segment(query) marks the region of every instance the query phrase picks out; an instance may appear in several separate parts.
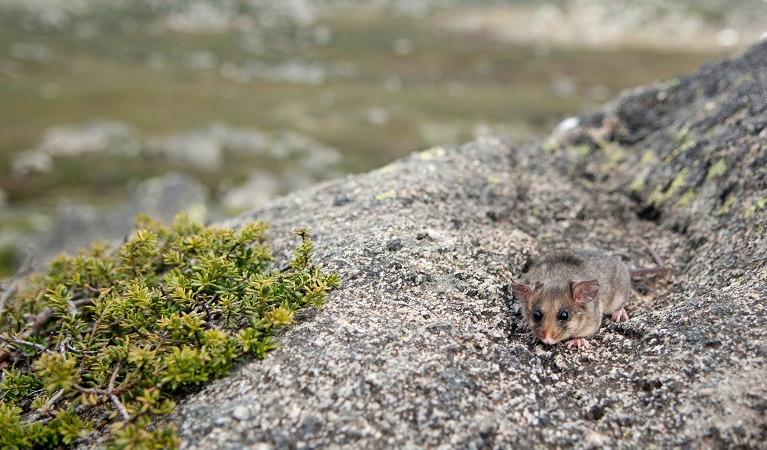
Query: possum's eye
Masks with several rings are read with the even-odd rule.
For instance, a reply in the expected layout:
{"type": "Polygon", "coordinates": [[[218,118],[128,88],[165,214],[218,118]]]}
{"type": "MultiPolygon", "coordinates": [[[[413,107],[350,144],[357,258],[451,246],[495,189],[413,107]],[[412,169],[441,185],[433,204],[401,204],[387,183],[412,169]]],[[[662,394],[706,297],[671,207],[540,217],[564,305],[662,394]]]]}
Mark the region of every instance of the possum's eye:
{"type": "Polygon", "coordinates": [[[560,310],[557,316],[560,321],[567,321],[569,318],[569,312],[565,310],[562,310],[561,312],[560,310]]]}
{"type": "Polygon", "coordinates": [[[542,320],[543,316],[543,312],[539,310],[535,310],[533,313],[533,319],[538,322],[542,320]]]}

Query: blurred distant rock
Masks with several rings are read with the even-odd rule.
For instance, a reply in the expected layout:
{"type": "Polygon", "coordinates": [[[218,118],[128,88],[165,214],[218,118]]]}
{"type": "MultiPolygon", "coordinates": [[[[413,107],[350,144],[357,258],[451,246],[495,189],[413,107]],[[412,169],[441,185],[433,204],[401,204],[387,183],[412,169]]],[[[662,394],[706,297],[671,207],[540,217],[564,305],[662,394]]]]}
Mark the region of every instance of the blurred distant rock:
{"type": "Polygon", "coordinates": [[[214,122],[203,127],[152,140],[148,145],[148,151],[153,154],[200,169],[213,170],[220,168],[227,156],[242,155],[258,156],[279,161],[292,160],[297,161],[297,166],[309,175],[318,179],[330,178],[340,174],[339,168],[344,160],[339,150],[322,143],[309,136],[293,131],[287,131],[272,137],[256,129],[243,127],[235,127],[222,122],[214,122]]]}
{"type": "Polygon", "coordinates": [[[40,150],[52,156],[77,156],[83,153],[89,153],[108,152],[114,154],[120,154],[128,156],[135,156],[139,154],[141,147],[139,132],[132,126],[122,122],[110,120],[94,120],[80,125],[70,126],[56,126],[47,131],[39,147],[40,150]]]}
{"type": "Polygon", "coordinates": [[[170,2],[163,0],[137,0],[129,2],[104,2],[97,0],[82,0],[74,2],[62,2],[58,0],[3,0],[0,4],[0,10],[4,11],[7,18],[18,20],[29,30],[40,29],[57,30],[76,29],[89,38],[99,30],[87,21],[121,18],[121,28],[126,31],[134,31],[141,25],[146,24],[155,28],[160,27],[177,32],[192,33],[218,33],[236,29],[245,30],[257,27],[287,25],[308,26],[315,22],[322,11],[326,12],[335,2],[331,0],[295,0],[280,2],[265,0],[254,0],[243,2],[200,0],[183,0],[170,2]],[[126,22],[125,17],[135,17],[134,21],[126,22]]]}
{"type": "MultiPolygon", "coordinates": [[[[269,30],[273,36],[275,30],[317,27],[322,18],[354,13],[362,7],[368,12],[419,18],[438,12],[444,13],[438,23],[454,31],[479,32],[514,42],[559,46],[588,46],[611,47],[626,45],[657,48],[724,48],[749,45],[765,32],[763,24],[767,13],[767,3],[759,0],[699,0],[680,2],[612,0],[517,1],[482,0],[467,2],[456,0],[362,0],[353,2],[334,0],[299,0],[283,1],[261,0],[236,1],[192,0],[136,0],[129,2],[106,2],[91,0],[63,2],[59,0],[2,0],[0,4],[0,27],[5,23],[21,24],[26,30],[73,30],[85,39],[98,35],[100,27],[117,22],[123,31],[129,34],[141,29],[182,33],[221,33],[235,31],[247,33],[269,30]]],[[[51,51],[37,44],[21,44],[12,51],[27,60],[48,60],[52,55],[51,51]]],[[[319,44],[327,34],[320,29],[314,40],[319,44]]],[[[296,70],[292,64],[278,69],[296,70]]]]}
{"type": "Polygon", "coordinates": [[[106,153],[131,157],[138,156],[143,145],[139,132],[132,126],[122,122],[110,120],[94,120],[82,124],[70,126],[56,126],[51,128],[46,132],[37,148],[19,153],[14,158],[12,165],[12,171],[18,174],[37,173],[46,173],[51,171],[54,165],[54,157],[75,157],[87,153],[106,153]]]}
{"type": "Polygon", "coordinates": [[[82,247],[86,247],[94,240],[103,239],[115,244],[120,243],[133,229],[133,220],[138,213],[145,213],[169,223],[179,212],[184,212],[197,221],[203,222],[208,218],[210,207],[210,194],[207,188],[192,176],[180,173],[169,173],[162,176],[149,179],[136,185],[133,189],[127,203],[114,209],[106,209],[83,203],[63,202],[57,206],[51,232],[35,235],[21,244],[18,249],[20,253],[31,251],[39,265],[62,252],[73,252],[82,247]],[[31,243],[31,250],[27,247],[31,243]]]}
{"type": "Polygon", "coordinates": [[[279,178],[273,174],[268,172],[259,170],[255,172],[242,184],[226,190],[221,197],[221,202],[224,207],[231,209],[243,210],[265,206],[271,200],[284,188],[279,178]]]}
{"type": "Polygon", "coordinates": [[[214,170],[219,169],[223,162],[223,156],[224,152],[221,143],[213,136],[206,132],[196,130],[173,135],[154,141],[150,146],[151,152],[162,156],[173,162],[187,164],[199,169],[203,169],[214,170]]]}
{"type": "Polygon", "coordinates": [[[207,126],[208,133],[217,139],[226,150],[235,153],[239,152],[246,153],[254,152],[261,153],[267,150],[270,144],[270,138],[263,132],[254,128],[238,127],[231,126],[223,122],[218,121],[212,123],[207,126]]]}
{"type": "MultiPolygon", "coordinates": [[[[277,175],[275,173],[262,170],[256,170],[242,183],[223,182],[220,191],[219,201],[222,206],[230,210],[245,210],[263,207],[277,196],[304,189],[318,182],[321,178],[311,176],[311,169],[295,170],[277,175]]],[[[305,166],[310,166],[313,158],[303,160],[305,166]]]]}
{"type": "MultiPolygon", "coordinates": [[[[16,174],[45,173],[52,171],[56,159],[82,157],[87,154],[104,153],[130,158],[148,156],[172,162],[178,166],[206,172],[224,170],[233,159],[254,165],[246,179],[227,179],[218,186],[218,199],[222,206],[230,210],[241,210],[262,206],[278,195],[304,188],[320,180],[337,177],[342,174],[343,157],[339,151],[309,136],[293,131],[286,131],[273,136],[253,128],[232,126],[223,122],[214,122],[199,128],[148,140],[130,125],[118,121],[98,120],[78,125],[52,127],[45,135],[37,148],[17,154],[11,168],[16,174]]],[[[133,217],[141,211],[168,221],[180,211],[185,211],[202,220],[211,206],[211,196],[207,188],[190,176],[173,173],[141,182],[133,188],[128,203],[113,210],[108,210],[84,203],[62,202],[56,207],[51,234],[44,238],[34,237],[40,260],[45,260],[62,251],[73,251],[96,239],[119,240],[130,232],[133,217]]]]}
{"type": "Polygon", "coordinates": [[[276,137],[269,149],[271,157],[280,159],[300,157],[302,164],[302,168],[312,175],[319,177],[327,177],[328,174],[339,175],[333,171],[337,171],[343,160],[342,154],[336,149],[326,145],[306,135],[293,131],[288,131],[280,134],[276,137]]]}
{"type": "Polygon", "coordinates": [[[13,42],[9,48],[9,55],[15,59],[40,63],[46,63],[53,59],[54,55],[52,50],[48,47],[40,43],[18,42],[13,42]]]}
{"type": "Polygon", "coordinates": [[[212,69],[218,65],[218,56],[213,52],[201,50],[197,50],[188,53],[184,59],[184,66],[189,69],[198,70],[207,70],[212,69]]]}
{"type": "Polygon", "coordinates": [[[176,11],[171,12],[165,19],[165,23],[168,28],[175,31],[188,32],[222,32],[229,29],[237,13],[232,4],[226,4],[223,2],[190,2],[186,8],[176,11]]]}
{"type": "Polygon", "coordinates": [[[49,173],[53,168],[53,159],[50,154],[39,150],[30,150],[16,154],[12,163],[12,170],[14,173],[22,175],[32,173],[49,173]]]}
{"type": "Polygon", "coordinates": [[[281,81],[300,84],[321,84],[327,81],[345,78],[353,78],[359,72],[353,64],[346,62],[338,62],[312,61],[301,58],[295,58],[276,64],[269,64],[256,60],[248,61],[240,67],[230,63],[222,67],[221,72],[224,77],[241,82],[246,82],[252,79],[260,79],[272,81],[281,81]]]}
{"type": "Polygon", "coordinates": [[[254,170],[244,183],[225,182],[221,187],[220,203],[226,208],[245,210],[263,206],[278,195],[305,188],[314,183],[321,180],[340,176],[343,159],[340,151],[319,142],[308,136],[293,131],[281,133],[273,139],[258,142],[256,136],[243,132],[221,133],[223,128],[217,127],[219,132],[227,143],[227,148],[244,152],[258,152],[272,159],[281,161],[292,160],[297,162],[293,168],[279,173],[269,172],[259,169],[254,170]]]}
{"type": "Polygon", "coordinates": [[[207,187],[202,184],[193,176],[177,172],[172,172],[162,176],[149,179],[140,183],[134,188],[128,203],[124,208],[127,214],[132,217],[140,213],[145,213],[162,220],[170,221],[181,211],[186,212],[195,220],[202,222],[207,218],[210,200],[210,193],[207,187]]]}
{"type": "Polygon", "coordinates": [[[494,2],[482,2],[489,7],[465,8],[446,11],[441,17],[441,23],[447,30],[492,36],[501,41],[524,45],[563,47],[626,48],[624,47],[661,49],[678,48],[705,51],[743,46],[756,42],[765,32],[764,21],[767,16],[767,2],[756,0],[704,0],[681,2],[610,0],[571,0],[560,2],[538,1],[489,5],[494,2]]]}
{"type": "MultiPolygon", "coordinates": [[[[290,162],[291,171],[290,178],[298,177],[314,181],[340,176],[343,157],[339,150],[322,143],[311,137],[294,131],[286,131],[273,136],[254,128],[233,126],[223,122],[213,122],[200,128],[188,130],[161,137],[146,139],[132,126],[123,122],[108,120],[96,120],[77,125],[51,127],[36,148],[18,153],[13,157],[12,169],[15,174],[48,173],[54,168],[56,158],[71,158],[90,153],[103,153],[130,158],[145,155],[161,158],[181,166],[197,170],[210,171],[220,170],[230,158],[254,156],[270,161],[290,162]]],[[[281,183],[283,194],[291,185],[306,186],[306,182],[281,183]]],[[[285,174],[276,173],[278,177],[285,174]]]]}

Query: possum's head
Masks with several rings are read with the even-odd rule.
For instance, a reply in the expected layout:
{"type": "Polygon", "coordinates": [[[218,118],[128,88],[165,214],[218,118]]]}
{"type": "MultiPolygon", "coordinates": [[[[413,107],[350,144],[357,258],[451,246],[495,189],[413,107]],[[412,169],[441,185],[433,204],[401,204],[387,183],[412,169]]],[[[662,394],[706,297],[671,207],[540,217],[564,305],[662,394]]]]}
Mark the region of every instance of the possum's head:
{"type": "Polygon", "coordinates": [[[595,332],[601,319],[601,314],[595,300],[599,289],[599,283],[596,279],[578,282],[573,281],[561,282],[537,282],[531,285],[517,284],[512,286],[513,293],[522,303],[524,316],[528,327],[538,339],[549,346],[566,339],[580,337],[587,337],[595,332]]]}

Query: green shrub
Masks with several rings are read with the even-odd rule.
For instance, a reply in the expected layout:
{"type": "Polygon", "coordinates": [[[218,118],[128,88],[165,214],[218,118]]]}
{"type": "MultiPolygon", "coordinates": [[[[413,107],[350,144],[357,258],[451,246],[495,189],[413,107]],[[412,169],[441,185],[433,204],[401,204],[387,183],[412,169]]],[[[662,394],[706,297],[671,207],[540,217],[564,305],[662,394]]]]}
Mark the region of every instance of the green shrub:
{"type": "Polygon", "coordinates": [[[272,255],[264,244],[266,224],[252,223],[239,230],[201,226],[181,215],[168,227],[145,216],[137,217],[137,231],[117,249],[100,242],[74,256],[61,255],[50,263],[47,273],[30,276],[24,288],[0,301],[0,359],[6,364],[0,384],[0,448],[52,447],[67,444],[93,433],[111,433],[111,446],[118,448],[172,448],[178,446],[173,427],[152,429],[151,417],[173,411],[172,394],[185,385],[198,384],[228,373],[231,363],[248,353],[262,359],[274,345],[272,338],[276,329],[292,323],[294,312],[309,305],[322,305],[328,291],[339,282],[337,275],[324,273],[310,261],[313,244],[304,228],[295,232],[302,239],[289,266],[281,270],[271,269],[272,255]]]}

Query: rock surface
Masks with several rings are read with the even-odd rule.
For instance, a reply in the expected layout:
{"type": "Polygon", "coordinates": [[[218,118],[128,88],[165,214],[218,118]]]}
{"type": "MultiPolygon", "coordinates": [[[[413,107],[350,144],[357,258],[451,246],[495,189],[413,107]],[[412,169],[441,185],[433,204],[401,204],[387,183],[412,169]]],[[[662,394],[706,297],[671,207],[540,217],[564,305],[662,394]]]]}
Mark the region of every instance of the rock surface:
{"type": "Polygon", "coordinates": [[[667,447],[713,448],[763,447],[767,438],[767,312],[764,301],[767,276],[767,168],[767,43],[762,43],[735,60],[705,66],[696,74],[636,89],[543,142],[520,146],[501,138],[484,138],[459,147],[428,149],[365,175],[351,176],[291,195],[230,221],[235,227],[256,219],[270,221],[278,258],[287,259],[295,226],[312,227],[318,260],[325,269],[339,272],[343,282],[323,308],[304,313],[267,359],[243,363],[228,377],[214,382],[182,401],[176,414],[166,419],[177,426],[185,448],[400,448],[667,447]],[[547,347],[521,331],[519,306],[506,291],[509,282],[520,277],[530,261],[546,250],[563,247],[594,248],[614,252],[636,267],[653,265],[645,251],[629,239],[640,234],[664,257],[672,274],[636,280],[628,310],[630,321],[618,325],[606,320],[588,349],[566,349],[563,344],[547,347]]]}

